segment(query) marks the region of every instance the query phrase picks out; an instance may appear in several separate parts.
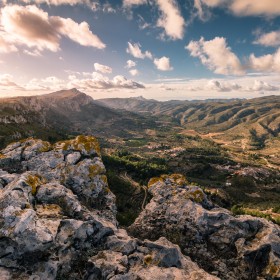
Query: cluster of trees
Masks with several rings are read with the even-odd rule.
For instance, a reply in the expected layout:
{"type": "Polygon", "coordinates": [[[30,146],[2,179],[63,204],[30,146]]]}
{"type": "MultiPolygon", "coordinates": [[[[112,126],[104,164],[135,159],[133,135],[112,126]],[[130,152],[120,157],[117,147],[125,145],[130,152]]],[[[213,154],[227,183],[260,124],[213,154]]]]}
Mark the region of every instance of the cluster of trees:
{"type": "Polygon", "coordinates": [[[167,173],[167,167],[164,159],[154,158],[144,159],[137,155],[131,153],[125,150],[120,150],[111,155],[105,155],[102,157],[105,165],[108,170],[115,170],[119,172],[124,171],[128,172],[128,173],[133,175],[134,178],[140,183],[146,185],[150,178],[158,176],[162,174],[167,173]]]}

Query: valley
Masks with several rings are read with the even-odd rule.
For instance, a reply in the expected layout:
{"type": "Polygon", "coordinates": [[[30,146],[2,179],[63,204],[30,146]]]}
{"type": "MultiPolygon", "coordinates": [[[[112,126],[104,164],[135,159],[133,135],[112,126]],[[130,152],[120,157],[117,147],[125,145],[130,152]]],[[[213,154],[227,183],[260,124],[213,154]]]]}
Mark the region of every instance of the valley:
{"type": "Polygon", "coordinates": [[[280,98],[275,96],[265,97],[249,100],[166,101],[162,102],[140,98],[131,98],[96,100],[75,89],[40,96],[6,99],[0,99],[1,114],[0,123],[0,143],[2,147],[11,142],[30,137],[38,138],[52,142],[73,137],[79,134],[95,135],[99,139],[102,149],[103,160],[107,169],[109,184],[117,197],[118,219],[125,226],[130,225],[141,211],[144,200],[149,201],[144,188],[151,177],[175,173],[183,174],[191,184],[201,186],[211,197],[214,202],[226,208],[241,211],[253,209],[256,215],[263,216],[278,222],[280,194],[280,139],[279,135],[280,127],[280,98]]]}

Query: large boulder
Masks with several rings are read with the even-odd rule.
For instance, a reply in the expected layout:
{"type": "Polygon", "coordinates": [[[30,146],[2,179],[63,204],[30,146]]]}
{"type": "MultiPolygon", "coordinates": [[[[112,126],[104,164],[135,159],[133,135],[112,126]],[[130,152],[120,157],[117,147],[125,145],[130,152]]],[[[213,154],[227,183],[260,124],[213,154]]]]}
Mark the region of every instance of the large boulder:
{"type": "Polygon", "coordinates": [[[0,186],[0,280],[19,279],[23,280],[82,279],[153,279],[157,280],[168,279],[200,279],[213,280],[218,278],[207,273],[183,254],[178,246],[173,244],[163,237],[155,241],[143,240],[130,237],[124,229],[118,229],[115,217],[116,209],[114,196],[109,190],[105,174],[105,169],[101,159],[98,143],[94,137],[79,136],[75,139],[51,145],[40,140],[30,139],[10,145],[0,153],[0,186]]]}
{"type": "Polygon", "coordinates": [[[45,141],[30,138],[19,142],[8,145],[1,153],[0,160],[0,168],[11,173],[22,173],[26,171],[33,171],[43,177],[48,181],[56,181],[73,191],[74,194],[90,208],[100,210],[100,214],[109,218],[116,223],[115,216],[116,212],[115,197],[109,189],[105,173],[106,171],[100,156],[100,148],[97,140],[92,136],[79,136],[74,139],[60,142],[53,145],[45,141]]]}
{"type": "Polygon", "coordinates": [[[189,256],[207,271],[217,275],[223,279],[280,279],[280,230],[279,226],[260,218],[255,218],[251,216],[241,216],[235,217],[226,209],[215,207],[207,198],[203,191],[196,186],[190,185],[183,176],[175,174],[151,179],[149,185],[149,191],[153,198],[131,227],[130,225],[129,231],[132,235],[141,239],[149,238],[154,241],[163,236],[170,241],[179,245],[185,254],[189,256]]]}

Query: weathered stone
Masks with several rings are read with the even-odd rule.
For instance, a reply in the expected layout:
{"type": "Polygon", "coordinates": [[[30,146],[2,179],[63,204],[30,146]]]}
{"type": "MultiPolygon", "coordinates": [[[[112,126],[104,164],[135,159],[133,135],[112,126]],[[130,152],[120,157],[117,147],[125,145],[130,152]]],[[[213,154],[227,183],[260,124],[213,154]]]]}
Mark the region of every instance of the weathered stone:
{"type": "Polygon", "coordinates": [[[217,279],[201,269],[188,258],[182,255],[179,247],[162,238],[155,242],[145,241],[130,237],[124,229],[117,229],[115,198],[108,188],[104,165],[101,159],[98,144],[93,137],[80,136],[75,139],[53,145],[43,141],[31,139],[10,145],[1,152],[0,164],[6,171],[0,170],[0,279],[44,280],[61,279],[75,280],[80,279],[209,279],[217,279]],[[7,171],[16,172],[19,174],[11,174],[7,171]]]}
{"type": "MultiPolygon", "coordinates": [[[[78,197],[88,204],[89,207],[101,210],[100,214],[110,218],[112,222],[116,223],[115,214],[116,214],[115,197],[110,190],[108,186],[107,179],[105,175],[106,170],[100,157],[100,149],[97,140],[91,136],[79,136],[72,140],[63,141],[53,145],[47,142],[30,138],[24,141],[12,144],[2,151],[3,158],[0,158],[0,168],[14,172],[34,171],[42,176],[48,181],[57,181],[73,191],[78,197]]],[[[0,189],[3,184],[0,180],[0,189]]]]}
{"type": "MultiPolygon", "coordinates": [[[[265,279],[278,279],[280,276],[280,227],[264,219],[245,216],[233,217],[229,211],[221,208],[217,208],[206,198],[201,189],[188,185],[183,179],[173,175],[152,179],[149,184],[149,192],[152,194],[153,198],[130,228],[128,232],[141,239],[148,238],[155,240],[163,235],[170,241],[179,245],[183,248],[183,252],[199,263],[201,267],[210,272],[214,272],[223,279],[256,279],[261,276],[265,279]]],[[[174,256],[172,260],[179,259],[174,256]]]]}

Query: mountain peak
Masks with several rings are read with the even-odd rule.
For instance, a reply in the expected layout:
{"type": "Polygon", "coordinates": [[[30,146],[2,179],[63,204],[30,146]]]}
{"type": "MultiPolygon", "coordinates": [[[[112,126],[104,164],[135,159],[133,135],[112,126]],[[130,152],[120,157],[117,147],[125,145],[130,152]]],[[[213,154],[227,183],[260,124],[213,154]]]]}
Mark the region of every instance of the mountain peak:
{"type": "Polygon", "coordinates": [[[142,96],[138,96],[136,97],[132,97],[132,99],[142,101],[148,100],[142,96]]]}
{"type": "Polygon", "coordinates": [[[44,95],[42,95],[42,97],[47,98],[68,98],[75,97],[79,95],[84,96],[86,96],[86,94],[82,92],[75,88],[70,89],[62,90],[51,93],[44,95]]]}

